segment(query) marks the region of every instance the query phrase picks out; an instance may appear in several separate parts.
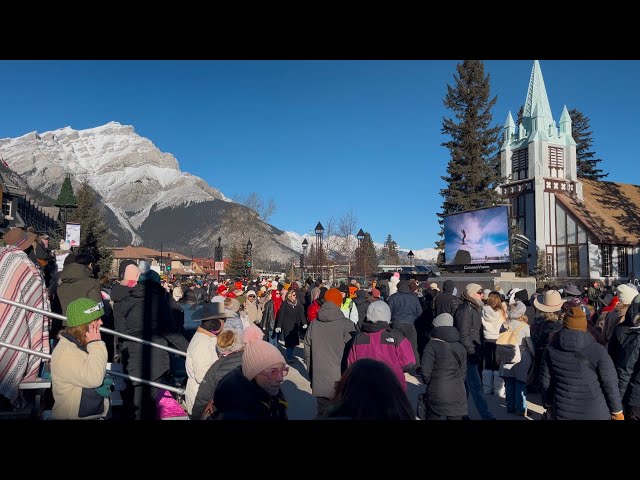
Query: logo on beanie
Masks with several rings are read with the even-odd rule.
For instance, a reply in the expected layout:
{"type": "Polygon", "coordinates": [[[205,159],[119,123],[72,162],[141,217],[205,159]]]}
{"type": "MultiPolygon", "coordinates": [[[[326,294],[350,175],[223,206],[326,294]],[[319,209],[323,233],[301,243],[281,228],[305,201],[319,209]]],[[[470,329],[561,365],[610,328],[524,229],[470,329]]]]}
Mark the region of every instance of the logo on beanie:
{"type": "Polygon", "coordinates": [[[88,314],[95,312],[99,310],[103,309],[103,303],[101,302],[90,308],[84,311],[83,313],[88,314]]]}

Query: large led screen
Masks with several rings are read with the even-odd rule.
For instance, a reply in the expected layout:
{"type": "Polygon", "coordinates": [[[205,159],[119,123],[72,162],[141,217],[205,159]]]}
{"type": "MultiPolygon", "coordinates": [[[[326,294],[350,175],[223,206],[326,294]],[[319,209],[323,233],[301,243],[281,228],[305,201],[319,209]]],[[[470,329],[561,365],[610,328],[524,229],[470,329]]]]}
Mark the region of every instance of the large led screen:
{"type": "Polygon", "coordinates": [[[453,214],[444,217],[445,261],[445,265],[458,265],[504,263],[510,262],[508,211],[508,206],[498,206],[453,214]]]}

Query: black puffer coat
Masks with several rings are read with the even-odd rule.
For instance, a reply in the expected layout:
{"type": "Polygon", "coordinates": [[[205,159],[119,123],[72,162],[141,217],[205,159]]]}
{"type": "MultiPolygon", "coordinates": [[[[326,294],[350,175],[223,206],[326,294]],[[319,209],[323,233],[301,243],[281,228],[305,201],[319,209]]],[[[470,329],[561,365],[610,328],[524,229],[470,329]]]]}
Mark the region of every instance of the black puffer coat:
{"type": "Polygon", "coordinates": [[[544,355],[541,368],[541,379],[545,404],[552,405],[556,418],[572,420],[609,420],[612,413],[621,412],[622,408],[618,386],[618,380],[613,362],[604,347],[596,342],[588,332],[569,329],[563,326],[554,336],[544,355]],[[582,362],[574,353],[580,353],[586,360],[582,362]]]}
{"type": "Polygon", "coordinates": [[[623,404],[636,407],[640,407],[640,326],[635,326],[628,320],[630,311],[633,309],[638,310],[638,304],[632,304],[627,313],[627,319],[615,328],[608,346],[608,351],[614,363],[618,377],[618,385],[623,404]]]}
{"type": "Polygon", "coordinates": [[[468,414],[467,397],[464,383],[467,369],[467,351],[459,341],[459,334],[456,328],[451,326],[442,326],[433,328],[431,339],[425,348],[422,357],[422,379],[427,387],[426,396],[429,407],[437,414],[443,416],[463,416],[468,414]]]}

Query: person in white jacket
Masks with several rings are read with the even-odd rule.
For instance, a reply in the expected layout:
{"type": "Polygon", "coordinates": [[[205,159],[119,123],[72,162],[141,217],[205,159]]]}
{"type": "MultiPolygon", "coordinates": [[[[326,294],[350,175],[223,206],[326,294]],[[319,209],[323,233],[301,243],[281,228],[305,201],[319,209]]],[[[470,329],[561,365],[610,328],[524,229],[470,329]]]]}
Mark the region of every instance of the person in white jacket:
{"type": "Polygon", "coordinates": [[[223,329],[226,319],[235,316],[232,312],[225,310],[224,305],[219,302],[203,304],[193,315],[195,321],[200,319],[201,323],[197,329],[188,346],[185,366],[188,377],[185,393],[185,401],[187,413],[191,415],[198,388],[209,368],[219,357],[216,349],[217,341],[217,336],[223,329]]]}
{"type": "Polygon", "coordinates": [[[482,373],[483,389],[483,394],[488,395],[493,394],[505,398],[505,392],[504,379],[499,376],[499,366],[496,360],[496,341],[500,332],[500,328],[506,320],[506,314],[500,293],[493,291],[487,295],[486,305],[482,308],[481,317],[483,326],[484,344],[484,365],[482,373]]]}

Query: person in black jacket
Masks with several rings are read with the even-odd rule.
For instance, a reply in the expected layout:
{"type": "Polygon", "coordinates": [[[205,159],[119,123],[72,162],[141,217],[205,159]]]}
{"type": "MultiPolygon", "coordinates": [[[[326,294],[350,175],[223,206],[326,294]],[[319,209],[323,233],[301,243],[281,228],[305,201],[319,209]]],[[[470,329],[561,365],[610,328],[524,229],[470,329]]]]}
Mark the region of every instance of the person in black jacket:
{"type": "Polygon", "coordinates": [[[289,369],[284,358],[277,347],[263,340],[263,333],[249,327],[245,333],[244,339],[246,344],[242,360],[242,365],[237,367],[225,376],[219,383],[214,395],[215,401],[215,409],[214,418],[221,420],[287,420],[287,411],[288,405],[281,390],[281,386],[289,369]]]}
{"type": "Polygon", "coordinates": [[[463,302],[456,310],[454,317],[454,324],[460,334],[460,340],[467,352],[467,376],[465,384],[467,389],[467,395],[471,395],[482,419],[494,421],[495,417],[491,412],[484,397],[480,375],[480,364],[483,357],[483,347],[481,311],[484,304],[482,298],[484,293],[481,285],[472,283],[467,285],[463,294],[463,302]]]}
{"type": "Polygon", "coordinates": [[[615,328],[608,346],[608,351],[614,363],[618,377],[618,385],[626,419],[631,420],[640,420],[640,304],[632,303],[625,315],[625,320],[615,328]]]}
{"type": "Polygon", "coordinates": [[[448,280],[443,283],[442,291],[443,292],[436,296],[433,302],[434,306],[434,316],[438,316],[442,313],[448,313],[455,317],[455,311],[461,303],[459,298],[454,295],[455,286],[452,280],[448,280]]]}
{"type": "Polygon", "coordinates": [[[611,358],[601,344],[597,343],[587,329],[587,318],[581,307],[572,307],[570,312],[566,313],[563,320],[563,327],[554,336],[544,355],[541,368],[543,395],[545,406],[550,413],[549,418],[571,420],[623,420],[622,406],[615,367],[611,358]]]}
{"type": "Polygon", "coordinates": [[[425,348],[422,357],[422,379],[426,387],[426,403],[427,407],[426,420],[437,420],[443,416],[450,420],[460,420],[469,413],[465,388],[465,382],[467,367],[467,354],[466,350],[459,340],[459,333],[453,325],[454,321],[452,316],[446,312],[433,319],[432,338],[425,348]]]}
{"type": "MultiPolygon", "coordinates": [[[[244,333],[240,325],[233,322],[226,323],[222,331],[218,336],[217,341],[217,347],[219,358],[211,366],[206,373],[199,387],[192,409],[191,420],[201,420],[206,410],[211,410],[206,407],[211,400],[214,407],[215,405],[215,391],[221,380],[234,369],[242,364],[243,351],[245,346],[244,333]]],[[[262,335],[262,331],[255,325],[249,325],[248,329],[258,330],[258,335],[262,335]]],[[[211,419],[214,417],[207,417],[211,419]]]]}
{"type": "Polygon", "coordinates": [[[298,345],[300,341],[300,333],[307,328],[307,323],[304,312],[304,307],[297,297],[297,291],[292,289],[287,292],[285,300],[282,303],[276,317],[275,328],[276,333],[283,333],[286,352],[286,359],[287,363],[292,363],[295,361],[294,350],[298,345]]]}
{"type": "MultiPolygon", "coordinates": [[[[124,333],[147,340],[176,348],[186,352],[189,343],[180,331],[176,331],[165,290],[160,284],[160,278],[157,272],[150,270],[144,276],[140,275],[138,282],[130,291],[130,295],[121,300],[119,308],[124,315],[124,333]]],[[[170,369],[170,361],[169,352],[158,348],[145,345],[125,339],[123,346],[126,373],[146,380],[159,381],[170,369]]],[[[157,388],[133,382],[133,403],[135,418],[155,419],[155,397],[157,393],[157,388]]]]}

